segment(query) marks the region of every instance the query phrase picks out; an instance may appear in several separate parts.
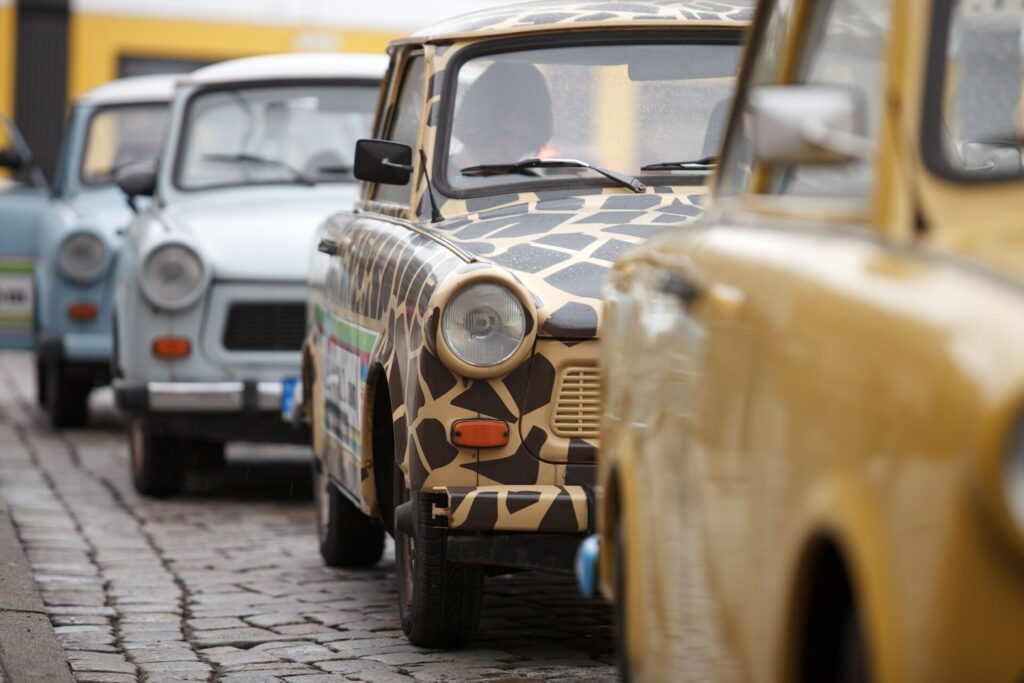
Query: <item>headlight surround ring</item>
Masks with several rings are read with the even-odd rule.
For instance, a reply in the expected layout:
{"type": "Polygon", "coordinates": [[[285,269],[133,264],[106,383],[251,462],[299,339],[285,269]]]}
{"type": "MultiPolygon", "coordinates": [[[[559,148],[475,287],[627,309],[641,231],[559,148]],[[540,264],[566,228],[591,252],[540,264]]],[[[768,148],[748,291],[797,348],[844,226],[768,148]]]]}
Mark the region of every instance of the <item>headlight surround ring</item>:
{"type": "Polygon", "coordinates": [[[56,259],[58,271],[65,280],[79,284],[90,284],[100,279],[108,269],[112,258],[112,251],[101,235],[89,229],[76,229],[65,236],[58,247],[56,259]]]}
{"type": "Polygon", "coordinates": [[[188,307],[200,298],[207,287],[211,275],[206,262],[195,248],[185,242],[173,239],[160,242],[146,251],[141,258],[138,276],[140,287],[148,300],[158,307],[168,310],[180,310],[188,307]]]}
{"type": "Polygon", "coordinates": [[[457,375],[473,379],[486,379],[505,375],[520,364],[531,352],[536,334],[536,312],[530,295],[522,285],[501,271],[487,269],[453,277],[435,292],[431,306],[436,316],[436,347],[440,360],[457,375]],[[486,337],[492,338],[490,353],[474,354],[468,347],[478,343],[487,344],[486,337]],[[508,342],[518,336],[518,343],[513,345],[508,342]]]}

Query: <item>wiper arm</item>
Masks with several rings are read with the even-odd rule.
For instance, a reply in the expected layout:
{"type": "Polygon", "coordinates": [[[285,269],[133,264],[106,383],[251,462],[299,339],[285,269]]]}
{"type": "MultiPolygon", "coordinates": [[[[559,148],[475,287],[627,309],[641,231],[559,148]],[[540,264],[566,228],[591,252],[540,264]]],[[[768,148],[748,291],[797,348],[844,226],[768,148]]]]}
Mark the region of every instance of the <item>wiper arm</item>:
{"type": "Polygon", "coordinates": [[[511,163],[478,165],[461,169],[461,173],[466,176],[481,177],[514,173],[523,173],[535,168],[582,168],[594,171],[637,193],[643,193],[646,189],[646,185],[636,178],[631,176],[595,166],[583,161],[574,159],[538,158],[530,158],[511,163]]]}
{"type": "Polygon", "coordinates": [[[316,182],[306,176],[300,171],[281,159],[249,153],[225,154],[227,153],[210,153],[204,155],[204,158],[213,161],[232,163],[250,163],[275,166],[283,169],[289,172],[297,182],[311,187],[316,185],[316,182]]]}
{"type": "Polygon", "coordinates": [[[646,165],[640,168],[641,171],[671,170],[695,170],[702,171],[709,170],[717,166],[719,160],[717,156],[708,156],[699,159],[684,161],[663,162],[646,165]]]}

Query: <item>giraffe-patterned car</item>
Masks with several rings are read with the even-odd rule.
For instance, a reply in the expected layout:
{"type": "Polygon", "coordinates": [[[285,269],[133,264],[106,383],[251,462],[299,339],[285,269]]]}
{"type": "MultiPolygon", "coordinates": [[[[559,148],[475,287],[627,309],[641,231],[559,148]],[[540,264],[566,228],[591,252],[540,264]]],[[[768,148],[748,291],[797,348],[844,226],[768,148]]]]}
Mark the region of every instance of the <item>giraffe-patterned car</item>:
{"type": "Polygon", "coordinates": [[[614,258],[651,235],[696,218],[729,109],[750,4],[698,2],[532,3],[466,15],[390,45],[391,64],[379,103],[374,138],[356,146],[355,173],[362,181],[356,211],[336,214],[321,229],[312,271],[303,375],[305,411],[313,427],[321,552],[328,565],[372,565],[382,556],[385,529],[394,535],[402,628],[414,644],[458,646],[476,631],[483,577],[513,567],[570,571],[576,546],[593,524],[592,501],[601,379],[597,366],[601,286],[614,258]]]}

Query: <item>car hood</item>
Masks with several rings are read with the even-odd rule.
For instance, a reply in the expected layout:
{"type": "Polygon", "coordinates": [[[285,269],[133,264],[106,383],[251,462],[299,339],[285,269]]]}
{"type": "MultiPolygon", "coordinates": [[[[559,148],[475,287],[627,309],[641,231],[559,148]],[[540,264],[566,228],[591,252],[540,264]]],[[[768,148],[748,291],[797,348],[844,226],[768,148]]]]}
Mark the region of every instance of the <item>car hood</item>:
{"type": "MultiPolygon", "coordinates": [[[[695,220],[700,215],[705,187],[688,187],[673,193],[650,192],[636,195],[618,193],[584,196],[532,195],[530,200],[492,207],[482,206],[473,212],[432,226],[456,247],[483,261],[509,270],[532,292],[538,309],[539,335],[565,339],[586,339],[597,337],[602,313],[602,289],[610,267],[619,255],[663,231],[695,220]]],[[[466,207],[472,212],[475,200],[469,200],[466,207]]]]}
{"type": "Polygon", "coordinates": [[[164,209],[161,220],[168,228],[185,234],[199,249],[203,257],[212,267],[213,277],[218,280],[303,281],[307,279],[314,233],[319,224],[333,212],[351,207],[354,197],[354,185],[322,185],[314,188],[298,187],[248,188],[210,191],[180,200],[164,209]]]}

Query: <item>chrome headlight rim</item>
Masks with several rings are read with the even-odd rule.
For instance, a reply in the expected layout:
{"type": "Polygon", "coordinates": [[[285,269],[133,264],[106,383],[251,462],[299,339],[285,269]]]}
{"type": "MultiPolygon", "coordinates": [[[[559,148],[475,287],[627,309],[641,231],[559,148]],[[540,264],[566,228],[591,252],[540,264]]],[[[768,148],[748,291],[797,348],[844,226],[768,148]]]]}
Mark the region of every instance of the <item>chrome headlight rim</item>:
{"type": "Polygon", "coordinates": [[[199,249],[189,242],[175,237],[157,242],[144,251],[139,260],[138,273],[138,280],[140,288],[147,299],[156,307],[170,311],[182,310],[191,306],[202,297],[208,287],[211,277],[211,272],[207,261],[203,258],[199,249]],[[169,248],[180,248],[186,250],[197,260],[202,272],[197,284],[193,288],[186,296],[174,299],[170,299],[163,296],[153,288],[146,275],[146,269],[151,260],[164,250],[169,248]]]}
{"type": "Polygon", "coordinates": [[[457,275],[444,282],[433,295],[430,308],[434,313],[436,326],[435,345],[439,359],[457,375],[471,379],[489,379],[506,375],[523,362],[532,352],[536,336],[537,316],[532,297],[523,285],[502,271],[488,269],[457,275]],[[456,297],[472,287],[481,284],[496,285],[506,290],[518,300],[524,314],[524,334],[517,347],[507,358],[494,365],[476,365],[463,360],[449,345],[445,335],[444,320],[448,306],[456,297]]]}
{"type": "Polygon", "coordinates": [[[88,228],[76,228],[62,237],[57,248],[55,258],[57,270],[62,278],[72,283],[82,285],[94,283],[102,279],[109,269],[113,256],[113,250],[106,240],[98,231],[88,228]],[[70,269],[64,259],[65,251],[73,240],[84,239],[93,240],[103,251],[102,256],[91,269],[84,271],[70,269]]]}
{"type": "Polygon", "coordinates": [[[997,507],[997,522],[1008,531],[1017,542],[1018,547],[1024,550],[1024,412],[1018,412],[1006,438],[999,457],[991,460],[993,466],[988,476],[998,494],[994,499],[1000,502],[997,507]]]}

